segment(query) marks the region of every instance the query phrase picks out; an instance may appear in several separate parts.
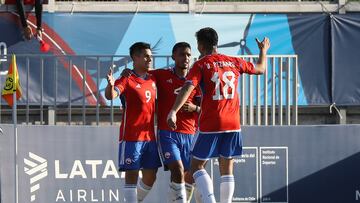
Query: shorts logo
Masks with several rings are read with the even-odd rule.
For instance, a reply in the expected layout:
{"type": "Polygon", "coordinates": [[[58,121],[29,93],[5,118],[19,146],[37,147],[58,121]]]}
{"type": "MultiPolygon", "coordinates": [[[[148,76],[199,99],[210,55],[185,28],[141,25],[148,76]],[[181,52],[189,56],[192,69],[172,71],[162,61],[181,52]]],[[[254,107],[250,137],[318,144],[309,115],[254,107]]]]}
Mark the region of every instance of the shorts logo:
{"type": "Polygon", "coordinates": [[[166,152],[164,155],[166,159],[169,159],[171,155],[170,152],[166,152]]]}
{"type": "Polygon", "coordinates": [[[127,158],[125,161],[126,164],[131,164],[132,162],[131,158],[127,158]]]}

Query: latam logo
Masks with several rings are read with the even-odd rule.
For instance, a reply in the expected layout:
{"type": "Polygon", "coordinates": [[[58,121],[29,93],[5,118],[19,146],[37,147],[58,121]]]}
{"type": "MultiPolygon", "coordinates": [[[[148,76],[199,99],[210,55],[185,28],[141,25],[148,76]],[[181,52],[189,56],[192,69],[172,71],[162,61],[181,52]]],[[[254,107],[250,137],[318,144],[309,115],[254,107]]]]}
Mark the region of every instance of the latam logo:
{"type": "MultiPolygon", "coordinates": [[[[48,158],[46,159],[29,151],[28,158],[24,158],[24,165],[25,163],[24,171],[30,178],[30,185],[31,201],[32,203],[39,202],[53,202],[57,203],[66,202],[120,202],[120,191],[115,187],[116,189],[111,185],[104,186],[100,188],[98,186],[98,179],[123,179],[125,174],[126,173],[119,173],[113,160],[64,160],[65,164],[60,160],[48,158]],[[57,186],[61,186],[56,188],[51,185],[45,185],[44,182],[41,190],[39,181],[45,178],[53,180],[61,180],[57,186]],[[43,194],[42,199],[36,198],[45,187],[48,191],[52,190],[55,192],[55,196],[49,195],[53,192],[43,194]],[[80,179],[86,179],[88,184],[83,188],[81,182],[76,182],[80,179]],[[72,162],[71,167],[64,167],[64,165],[69,165],[69,162],[72,162]],[[94,182],[89,182],[91,178],[94,182]],[[74,184],[78,187],[73,188],[74,184]],[[66,189],[70,187],[72,189],[66,189]]],[[[139,177],[141,178],[143,174],[139,173],[139,177]]]]}
{"type": "Polygon", "coordinates": [[[30,152],[29,153],[29,159],[24,158],[25,167],[24,168],[25,173],[30,176],[30,183],[31,187],[30,188],[31,198],[31,202],[35,201],[36,197],[35,192],[40,189],[40,186],[39,181],[44,178],[48,175],[47,164],[47,160],[37,155],[30,152]]]}

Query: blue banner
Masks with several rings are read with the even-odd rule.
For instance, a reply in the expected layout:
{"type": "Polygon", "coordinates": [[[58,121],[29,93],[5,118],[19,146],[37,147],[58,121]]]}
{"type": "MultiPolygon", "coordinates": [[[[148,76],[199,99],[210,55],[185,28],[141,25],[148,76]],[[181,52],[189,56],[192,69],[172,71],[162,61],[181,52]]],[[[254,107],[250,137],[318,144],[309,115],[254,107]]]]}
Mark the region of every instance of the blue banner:
{"type": "MultiPolygon", "coordinates": [[[[105,76],[110,66],[115,63],[116,77],[124,67],[132,67],[132,62],[128,55],[130,45],[137,41],[144,41],[151,44],[155,56],[163,55],[167,56],[171,55],[172,46],[178,41],[186,41],[191,44],[194,57],[199,57],[194,33],[199,29],[208,26],[215,28],[219,35],[219,51],[224,54],[235,55],[245,55],[258,54],[258,50],[255,37],[261,39],[266,36],[271,39],[271,47],[268,54],[277,55],[285,55],[294,54],[298,56],[299,79],[298,84],[298,105],[328,105],[334,102],[338,104],[360,104],[356,88],[352,91],[347,90],[357,85],[356,57],[350,57],[356,54],[358,40],[355,39],[359,31],[358,14],[336,15],[331,19],[328,14],[205,14],[198,15],[184,14],[150,13],[127,14],[121,13],[43,13],[44,40],[51,46],[49,56],[76,55],[120,55],[124,57],[101,59],[94,57],[85,57],[86,61],[78,59],[72,61],[65,57],[61,59],[41,61],[37,58],[31,59],[29,69],[26,60],[18,60],[20,75],[29,84],[29,88],[32,92],[29,98],[23,98],[19,103],[42,104],[51,105],[55,103],[54,97],[56,93],[58,104],[67,103],[82,104],[84,99],[87,105],[94,105],[98,102],[104,105],[108,104],[103,97],[103,90],[106,85],[105,76]],[[350,77],[337,73],[345,68],[350,77]],[[47,85],[41,90],[41,82],[47,80],[47,85]],[[56,88],[56,82],[62,85],[62,89],[56,88]],[[98,96],[97,87],[101,92],[98,96]],[[28,70],[30,75],[26,77],[28,70]],[[85,92],[86,98],[82,97],[85,92]],[[346,79],[346,83],[341,82],[346,79]]],[[[23,41],[18,16],[14,13],[0,13],[0,29],[7,31],[0,34],[0,45],[3,54],[6,48],[6,53],[45,55],[39,50],[39,43],[35,39],[28,41],[23,41]]],[[[173,65],[171,58],[158,58],[156,62],[156,68],[162,68],[173,65]]],[[[28,20],[33,29],[36,22],[35,17],[31,15],[28,20]]],[[[2,58],[1,70],[6,70],[6,59],[2,58]]],[[[283,66],[288,67],[287,61],[283,61],[283,66]]],[[[278,62],[275,67],[281,66],[278,62]]]]}

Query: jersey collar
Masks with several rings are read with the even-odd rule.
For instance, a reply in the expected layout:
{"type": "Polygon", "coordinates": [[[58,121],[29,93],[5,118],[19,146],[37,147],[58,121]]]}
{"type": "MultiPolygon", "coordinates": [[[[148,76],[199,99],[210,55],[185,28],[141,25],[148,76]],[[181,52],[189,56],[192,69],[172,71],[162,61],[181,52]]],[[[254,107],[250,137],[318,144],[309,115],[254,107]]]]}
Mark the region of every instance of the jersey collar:
{"type": "Polygon", "coordinates": [[[131,70],[133,74],[137,77],[142,79],[147,80],[149,76],[149,74],[147,73],[143,76],[138,75],[134,70],[131,70]]]}
{"type": "Polygon", "coordinates": [[[172,67],[171,70],[173,74],[179,78],[179,79],[184,80],[186,79],[186,77],[182,77],[177,75],[175,71],[175,67],[172,67]]]}

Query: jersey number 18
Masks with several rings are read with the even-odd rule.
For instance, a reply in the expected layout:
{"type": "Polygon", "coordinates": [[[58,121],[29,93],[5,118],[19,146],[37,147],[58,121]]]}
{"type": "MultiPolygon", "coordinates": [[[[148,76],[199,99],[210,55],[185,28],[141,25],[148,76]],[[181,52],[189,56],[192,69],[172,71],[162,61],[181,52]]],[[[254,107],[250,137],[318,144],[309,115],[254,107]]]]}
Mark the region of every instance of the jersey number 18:
{"type": "Polygon", "coordinates": [[[213,100],[232,99],[234,98],[235,92],[235,74],[231,71],[227,71],[223,73],[221,78],[219,77],[219,73],[217,72],[214,73],[211,79],[215,84],[215,95],[213,95],[213,100]],[[221,91],[222,89],[222,93],[221,95],[221,91]]]}

